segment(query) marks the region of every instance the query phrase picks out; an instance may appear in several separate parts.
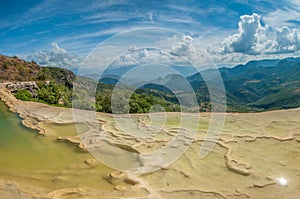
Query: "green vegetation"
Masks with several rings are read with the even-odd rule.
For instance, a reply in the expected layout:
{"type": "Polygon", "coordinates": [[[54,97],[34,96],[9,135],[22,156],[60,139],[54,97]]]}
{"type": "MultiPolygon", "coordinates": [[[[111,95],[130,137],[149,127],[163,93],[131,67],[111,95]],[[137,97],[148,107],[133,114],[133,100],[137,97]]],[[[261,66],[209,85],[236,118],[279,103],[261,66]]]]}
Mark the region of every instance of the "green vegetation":
{"type": "Polygon", "coordinates": [[[16,57],[9,57],[1,55],[0,56],[0,82],[13,81],[29,81],[36,80],[38,72],[41,70],[41,67],[36,64],[37,63],[27,62],[16,57]]]}
{"type": "MultiPolygon", "coordinates": [[[[111,103],[115,108],[114,113],[126,113],[127,111],[130,113],[144,113],[149,112],[151,108],[155,105],[161,105],[160,109],[155,110],[157,111],[179,111],[180,109],[179,105],[168,101],[161,97],[153,95],[149,95],[145,93],[141,93],[133,92],[131,96],[127,96],[131,91],[126,89],[120,90],[116,93],[112,99],[112,90],[104,90],[98,89],[96,93],[96,109],[97,111],[110,113],[114,110],[111,109],[111,103]],[[129,99],[129,102],[126,102],[126,99],[129,99]]],[[[145,89],[146,93],[148,91],[145,89]]]]}
{"type": "Polygon", "coordinates": [[[28,90],[19,90],[15,93],[15,97],[22,100],[27,101],[35,101],[45,103],[52,105],[56,105],[66,107],[70,107],[72,106],[71,101],[72,96],[72,92],[69,88],[57,83],[53,82],[48,83],[42,82],[37,82],[37,84],[39,88],[38,90],[31,90],[31,92],[28,90]]]}
{"type": "Polygon", "coordinates": [[[58,104],[62,105],[66,107],[71,107],[71,105],[72,91],[67,87],[57,83],[53,82],[51,82],[48,84],[41,82],[38,83],[39,90],[37,90],[36,94],[36,98],[40,101],[50,104],[58,104]]]}
{"type": "MultiPolygon", "coordinates": [[[[105,81],[112,84],[100,83],[88,78],[77,78],[75,83],[75,76],[71,71],[62,68],[44,67],[39,66],[34,62],[26,62],[16,57],[13,58],[0,55],[0,82],[15,81],[36,81],[39,89],[35,88],[24,90],[20,90],[15,93],[16,98],[28,101],[36,101],[57,106],[70,107],[75,104],[77,108],[93,110],[110,113],[114,111],[110,108],[112,102],[118,113],[143,113],[151,111],[179,111],[183,108],[188,107],[187,111],[198,111],[189,106],[192,99],[189,92],[180,83],[178,75],[169,75],[165,84],[166,86],[153,84],[149,84],[137,89],[129,96],[131,90],[128,86],[117,91],[118,95],[112,99],[114,87],[114,82],[118,82],[118,77],[110,78],[112,77],[106,77],[105,81]],[[172,85],[175,90],[176,95],[168,89],[168,85],[172,85]],[[76,84],[76,93],[72,93],[75,84],[76,84]],[[182,98],[180,107],[178,98],[182,98]]],[[[288,58],[287,59],[268,61],[267,66],[265,61],[254,61],[250,62],[245,65],[240,65],[233,68],[220,68],[219,71],[223,79],[227,97],[227,111],[234,112],[253,112],[278,109],[294,108],[300,106],[300,58],[288,58]]],[[[205,82],[199,73],[187,78],[195,93],[200,107],[200,111],[205,112],[211,110],[210,96],[205,82]]],[[[214,79],[215,74],[212,70],[208,70],[206,76],[214,79]]]]}
{"type": "Polygon", "coordinates": [[[19,99],[26,101],[30,101],[34,99],[32,96],[32,94],[27,90],[18,90],[15,94],[15,96],[18,100],[19,99]]]}
{"type": "MultiPolygon", "coordinates": [[[[300,83],[299,79],[300,75],[300,58],[286,58],[288,59],[276,60],[268,60],[269,62],[273,61],[273,65],[266,64],[266,60],[258,61],[252,61],[244,65],[239,65],[233,68],[220,68],[219,71],[222,77],[226,91],[227,99],[227,111],[232,112],[257,112],[269,110],[293,108],[300,106],[300,83]]],[[[188,78],[189,81],[194,88],[200,102],[208,102],[208,92],[205,86],[205,82],[199,74],[196,74],[188,78]]],[[[211,79],[215,78],[212,74],[211,79]]]]}
{"type": "Polygon", "coordinates": [[[155,111],[180,111],[180,105],[165,100],[164,92],[156,92],[145,89],[139,89],[138,92],[133,92],[131,96],[127,96],[130,92],[127,87],[118,91],[116,97],[115,95],[112,101],[113,86],[100,83],[99,82],[96,91],[96,96],[92,91],[93,84],[97,84],[95,82],[85,79],[80,79],[80,83],[84,83],[86,87],[78,88],[76,89],[76,93],[72,93],[72,88],[70,88],[63,83],[57,83],[53,81],[47,83],[43,81],[37,82],[38,89],[24,90],[18,90],[15,94],[15,98],[27,101],[35,101],[57,106],[68,107],[72,107],[72,99],[77,108],[91,110],[95,110],[101,112],[112,113],[111,102],[116,108],[115,113],[126,113],[127,110],[130,113],[142,113],[149,112],[153,105],[160,105],[160,108],[156,107],[155,111]],[[126,102],[125,99],[129,99],[129,102],[126,102]]]}

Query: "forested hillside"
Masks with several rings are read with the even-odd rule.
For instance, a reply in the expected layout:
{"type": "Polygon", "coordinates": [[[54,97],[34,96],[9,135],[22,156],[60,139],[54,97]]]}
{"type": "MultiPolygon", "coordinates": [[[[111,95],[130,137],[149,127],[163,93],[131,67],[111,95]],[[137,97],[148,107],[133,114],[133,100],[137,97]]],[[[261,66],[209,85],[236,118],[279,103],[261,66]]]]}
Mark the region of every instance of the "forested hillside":
{"type": "MultiPolygon", "coordinates": [[[[227,97],[227,110],[237,112],[262,111],[268,110],[292,108],[300,106],[300,58],[288,58],[280,60],[279,59],[273,60],[251,61],[244,65],[239,65],[233,68],[220,68],[218,69],[223,79],[227,97]]],[[[102,112],[112,112],[111,107],[111,98],[114,87],[119,78],[116,74],[111,74],[99,80],[103,82],[81,77],[76,78],[74,73],[66,69],[49,67],[42,67],[34,62],[27,62],[16,57],[9,57],[0,55],[0,82],[27,81],[33,81],[37,82],[38,89],[29,89],[16,91],[15,96],[20,99],[41,102],[59,106],[72,107],[72,100],[75,100],[77,108],[88,109],[92,109],[102,112]],[[74,95],[72,94],[73,88],[76,84],[78,89],[74,95]],[[93,87],[96,91],[93,93],[93,87]]],[[[183,106],[179,104],[178,97],[186,96],[191,91],[180,84],[180,79],[185,78],[177,75],[167,75],[166,77],[157,79],[158,84],[150,83],[146,83],[134,92],[130,97],[129,108],[129,112],[134,113],[141,113],[148,112],[153,105],[159,105],[162,107],[153,111],[180,111],[183,106]],[[172,91],[168,88],[173,87],[172,91]]],[[[204,80],[200,74],[195,74],[186,78],[194,90],[201,111],[210,111],[211,106],[209,93],[204,80]]],[[[206,77],[215,78],[215,71],[210,69],[202,72],[206,73],[206,77]]],[[[130,88],[125,86],[124,93],[129,93],[130,88]]],[[[191,108],[187,111],[198,111],[195,109],[191,108]]]]}

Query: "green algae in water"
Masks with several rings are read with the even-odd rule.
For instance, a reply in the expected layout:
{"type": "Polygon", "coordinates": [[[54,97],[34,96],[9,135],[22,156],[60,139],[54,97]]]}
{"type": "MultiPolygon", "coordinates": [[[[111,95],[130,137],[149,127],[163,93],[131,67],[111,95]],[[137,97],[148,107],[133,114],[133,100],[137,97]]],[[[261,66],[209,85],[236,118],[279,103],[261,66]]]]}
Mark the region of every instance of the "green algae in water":
{"type": "Polygon", "coordinates": [[[101,164],[95,168],[88,168],[84,161],[92,158],[91,154],[80,151],[76,146],[62,142],[58,142],[55,137],[49,137],[40,135],[34,130],[24,127],[21,122],[21,118],[19,118],[17,114],[10,112],[5,104],[0,101],[0,179],[15,181],[22,185],[31,186],[37,186],[45,189],[49,191],[62,188],[76,186],[85,186],[93,188],[102,188],[109,189],[113,186],[106,182],[103,178],[109,174],[112,170],[101,164]]]}
{"type": "Polygon", "coordinates": [[[1,110],[0,115],[1,120],[0,125],[0,154],[1,160],[0,165],[2,170],[5,166],[8,170],[13,169],[33,169],[37,167],[58,168],[62,168],[68,165],[68,164],[76,162],[80,160],[80,158],[76,156],[70,154],[75,153],[74,148],[65,144],[59,143],[55,143],[51,140],[46,137],[38,135],[37,132],[27,128],[22,125],[20,119],[17,115],[13,113],[9,113],[7,109],[3,103],[1,103],[0,110],[1,110]]]}

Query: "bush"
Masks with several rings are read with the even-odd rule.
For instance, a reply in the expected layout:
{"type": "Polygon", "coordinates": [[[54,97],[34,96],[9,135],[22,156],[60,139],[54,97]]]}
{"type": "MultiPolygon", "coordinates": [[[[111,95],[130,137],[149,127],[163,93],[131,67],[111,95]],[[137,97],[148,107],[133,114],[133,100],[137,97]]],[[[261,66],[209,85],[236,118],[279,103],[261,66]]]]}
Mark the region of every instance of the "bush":
{"type": "Polygon", "coordinates": [[[18,90],[15,95],[16,98],[21,100],[28,101],[32,100],[32,94],[27,90],[18,90]]]}

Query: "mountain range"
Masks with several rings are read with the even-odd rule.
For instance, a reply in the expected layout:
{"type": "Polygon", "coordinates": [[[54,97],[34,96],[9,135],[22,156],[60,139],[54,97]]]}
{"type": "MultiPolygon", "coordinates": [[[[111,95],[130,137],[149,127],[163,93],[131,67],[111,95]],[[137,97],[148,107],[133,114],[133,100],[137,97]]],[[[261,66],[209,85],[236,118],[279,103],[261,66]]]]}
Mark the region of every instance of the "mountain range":
{"type": "MultiPolygon", "coordinates": [[[[212,79],[216,78],[218,72],[221,76],[225,87],[227,100],[227,107],[229,111],[260,111],[285,108],[292,108],[300,106],[300,58],[286,58],[284,59],[271,59],[250,61],[244,65],[240,64],[232,68],[222,67],[217,69],[208,69],[192,75],[187,76],[176,74],[169,74],[163,77],[160,77],[150,82],[143,82],[142,88],[156,90],[169,93],[173,92],[187,92],[192,86],[200,102],[209,102],[209,93],[205,82],[203,76],[207,79],[212,79]],[[184,78],[187,81],[191,87],[187,86],[186,84],[182,84],[184,78]]],[[[100,80],[100,82],[108,84],[116,84],[120,77],[115,73],[110,73],[106,76],[104,75],[100,80]]],[[[180,70],[184,70],[183,65],[180,70]]]]}
{"type": "MultiPolygon", "coordinates": [[[[135,100],[142,100],[146,96],[150,96],[149,101],[153,101],[161,103],[169,107],[178,107],[178,101],[175,96],[183,96],[189,92],[194,91],[196,95],[202,111],[208,111],[210,108],[210,96],[206,84],[203,77],[207,80],[216,78],[217,72],[221,75],[226,90],[227,104],[227,110],[237,112],[261,111],[277,109],[284,109],[298,107],[300,106],[300,58],[286,58],[284,59],[272,59],[255,61],[251,61],[243,65],[238,65],[232,68],[222,67],[223,68],[205,70],[200,73],[193,73],[193,69],[182,66],[178,67],[174,66],[173,69],[177,70],[179,74],[168,74],[164,76],[156,77],[152,81],[133,82],[130,86],[137,86],[135,100]]],[[[27,62],[17,58],[0,55],[0,82],[15,81],[42,81],[47,80],[55,82],[62,87],[66,87],[71,90],[75,76],[72,72],[65,69],[48,67],[42,67],[34,62],[27,62]]],[[[126,68],[111,70],[105,73],[97,87],[99,96],[107,96],[107,93],[111,93],[115,85],[120,79],[122,75],[136,66],[130,66],[126,68]]],[[[94,81],[87,78],[81,78],[81,81],[94,81]]],[[[68,100],[72,101],[72,96],[68,93],[68,100]]],[[[61,94],[57,94],[57,98],[62,98],[61,94]]],[[[60,93],[65,92],[61,88],[60,93]]]]}

